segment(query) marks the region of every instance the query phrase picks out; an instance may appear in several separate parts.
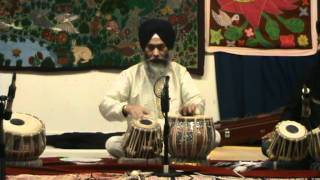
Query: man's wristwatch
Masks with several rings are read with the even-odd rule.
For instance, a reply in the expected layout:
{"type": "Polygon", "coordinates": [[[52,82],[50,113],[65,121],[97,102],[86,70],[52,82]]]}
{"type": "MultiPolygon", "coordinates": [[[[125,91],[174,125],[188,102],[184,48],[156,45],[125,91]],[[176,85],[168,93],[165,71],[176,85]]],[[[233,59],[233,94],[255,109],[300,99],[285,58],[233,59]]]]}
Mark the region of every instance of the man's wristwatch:
{"type": "Polygon", "coordinates": [[[127,118],[128,114],[126,110],[126,106],[128,105],[124,105],[122,108],[122,113],[125,118],[126,116],[127,118]]]}

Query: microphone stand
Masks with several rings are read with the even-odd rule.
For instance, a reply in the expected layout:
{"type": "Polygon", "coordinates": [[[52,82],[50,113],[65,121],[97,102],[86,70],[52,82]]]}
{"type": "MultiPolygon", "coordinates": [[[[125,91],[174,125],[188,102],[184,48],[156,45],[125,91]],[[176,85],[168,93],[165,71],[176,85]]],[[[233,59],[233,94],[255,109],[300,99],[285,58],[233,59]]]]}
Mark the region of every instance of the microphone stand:
{"type": "Polygon", "coordinates": [[[7,99],[7,97],[5,96],[0,96],[0,178],[1,180],[5,180],[6,179],[6,175],[5,168],[6,170],[5,157],[5,151],[4,134],[3,124],[4,116],[5,102],[7,99]]]}
{"type": "Polygon", "coordinates": [[[11,118],[12,111],[11,108],[13,99],[15,95],[15,91],[16,87],[15,88],[16,73],[13,73],[11,85],[9,86],[8,95],[9,96],[1,95],[0,98],[0,180],[5,180],[6,178],[6,167],[5,148],[4,135],[3,120],[10,120],[11,118]],[[10,102],[12,103],[7,103],[10,102]]]}
{"type": "Polygon", "coordinates": [[[169,76],[165,76],[165,81],[163,89],[161,96],[161,110],[164,115],[164,121],[165,119],[164,128],[164,132],[163,136],[164,140],[164,151],[163,168],[163,173],[169,173],[169,166],[168,147],[168,142],[169,128],[170,130],[168,119],[168,114],[170,107],[169,87],[168,84],[169,80],[169,76]]]}
{"type": "Polygon", "coordinates": [[[153,173],[154,175],[162,177],[170,177],[170,179],[174,179],[174,177],[180,176],[183,174],[182,173],[171,170],[170,172],[169,165],[170,163],[168,153],[168,146],[169,148],[168,141],[170,129],[168,118],[168,113],[170,109],[170,105],[169,88],[169,81],[170,77],[169,76],[165,76],[165,81],[163,89],[161,95],[161,110],[164,115],[164,120],[165,120],[163,132],[164,149],[163,166],[163,170],[164,171],[160,172],[153,173]]]}

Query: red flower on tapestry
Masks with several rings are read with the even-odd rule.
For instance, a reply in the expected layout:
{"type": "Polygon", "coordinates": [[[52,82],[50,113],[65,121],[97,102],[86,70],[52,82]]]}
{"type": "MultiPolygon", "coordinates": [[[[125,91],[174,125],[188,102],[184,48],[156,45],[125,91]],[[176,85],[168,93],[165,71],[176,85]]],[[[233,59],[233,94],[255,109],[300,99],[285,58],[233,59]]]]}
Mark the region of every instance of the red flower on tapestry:
{"type": "Polygon", "coordinates": [[[304,6],[309,6],[310,2],[309,4],[309,0],[301,0],[303,1],[302,4],[304,6]]]}
{"type": "Polygon", "coordinates": [[[178,16],[178,23],[184,25],[182,24],[186,24],[188,22],[188,18],[185,14],[181,14],[183,15],[178,16]]]}
{"type": "Polygon", "coordinates": [[[41,60],[43,60],[43,54],[41,52],[37,52],[36,55],[36,57],[40,59],[41,60]]]}
{"type": "Polygon", "coordinates": [[[54,33],[49,29],[44,29],[42,32],[42,37],[47,40],[49,41],[53,41],[54,39],[54,33]]]}
{"type": "Polygon", "coordinates": [[[295,38],[293,34],[289,35],[284,35],[280,36],[281,47],[286,48],[296,47],[295,46],[295,38]]]}
{"type": "Polygon", "coordinates": [[[238,46],[244,46],[245,44],[245,40],[238,40],[238,46]]]}
{"type": "Polygon", "coordinates": [[[175,15],[171,15],[173,16],[170,16],[168,20],[172,25],[176,25],[178,23],[179,19],[179,17],[175,15]]]}
{"type": "Polygon", "coordinates": [[[59,33],[56,38],[57,41],[62,44],[66,43],[68,40],[68,34],[65,32],[63,31],[59,33]]]}
{"type": "Polygon", "coordinates": [[[34,57],[30,56],[28,59],[29,64],[33,65],[34,63],[34,57]]]}
{"type": "Polygon", "coordinates": [[[59,58],[58,59],[58,63],[62,65],[68,64],[68,58],[64,56],[59,58]]]}
{"type": "Polygon", "coordinates": [[[283,11],[296,9],[298,7],[295,3],[299,1],[300,0],[217,0],[222,10],[233,13],[242,14],[249,22],[252,26],[256,28],[259,27],[261,19],[262,13],[265,12],[275,15],[278,15],[283,13],[283,11]]]}

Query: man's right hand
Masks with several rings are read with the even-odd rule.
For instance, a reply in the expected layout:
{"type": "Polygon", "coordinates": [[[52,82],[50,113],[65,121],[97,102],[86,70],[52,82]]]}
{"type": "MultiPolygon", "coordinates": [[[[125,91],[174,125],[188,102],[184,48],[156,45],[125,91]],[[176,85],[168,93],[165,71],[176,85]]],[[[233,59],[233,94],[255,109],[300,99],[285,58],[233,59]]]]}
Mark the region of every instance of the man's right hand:
{"type": "Polygon", "coordinates": [[[130,116],[134,119],[142,119],[146,116],[149,115],[149,111],[145,108],[139,105],[129,105],[129,104],[125,106],[123,110],[130,116]]]}

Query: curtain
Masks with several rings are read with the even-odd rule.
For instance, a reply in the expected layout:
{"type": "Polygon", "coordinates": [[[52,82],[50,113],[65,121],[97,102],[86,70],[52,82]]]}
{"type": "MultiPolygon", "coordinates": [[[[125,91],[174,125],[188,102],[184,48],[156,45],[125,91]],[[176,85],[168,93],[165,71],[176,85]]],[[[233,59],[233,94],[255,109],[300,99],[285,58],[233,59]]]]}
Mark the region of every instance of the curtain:
{"type": "Polygon", "coordinates": [[[234,55],[220,52],[215,54],[217,86],[219,104],[220,116],[222,120],[235,117],[242,117],[270,112],[287,104],[290,99],[299,91],[306,74],[311,67],[319,58],[319,54],[302,57],[283,57],[249,56],[234,55]]]}

